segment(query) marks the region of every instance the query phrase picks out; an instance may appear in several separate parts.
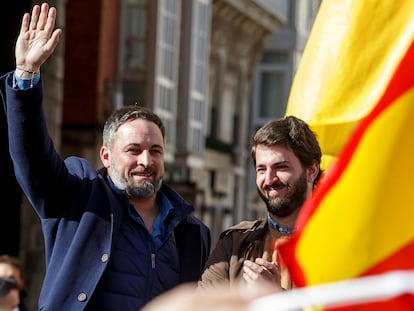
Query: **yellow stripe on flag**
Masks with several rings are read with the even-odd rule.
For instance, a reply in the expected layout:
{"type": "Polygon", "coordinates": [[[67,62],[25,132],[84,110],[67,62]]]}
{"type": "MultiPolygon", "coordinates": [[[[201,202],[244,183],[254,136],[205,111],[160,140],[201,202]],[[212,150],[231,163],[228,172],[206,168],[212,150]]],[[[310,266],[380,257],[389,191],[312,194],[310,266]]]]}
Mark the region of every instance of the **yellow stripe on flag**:
{"type": "MultiPolygon", "coordinates": [[[[318,207],[306,223],[296,246],[295,257],[303,272],[307,285],[317,284],[355,277],[363,273],[414,240],[414,208],[412,207],[414,186],[414,168],[413,164],[414,154],[414,89],[412,88],[391,104],[373,120],[364,133],[350,161],[338,180],[319,203],[318,207]]],[[[406,259],[411,261],[414,269],[414,262],[411,257],[406,259]]]]}
{"type": "Polygon", "coordinates": [[[323,164],[324,169],[330,164],[330,158],[336,156],[359,121],[369,113],[378,101],[405,52],[413,40],[414,32],[414,1],[400,0],[329,0],[322,2],[294,80],[290,94],[286,115],[294,115],[307,121],[317,134],[324,155],[323,164]]]}

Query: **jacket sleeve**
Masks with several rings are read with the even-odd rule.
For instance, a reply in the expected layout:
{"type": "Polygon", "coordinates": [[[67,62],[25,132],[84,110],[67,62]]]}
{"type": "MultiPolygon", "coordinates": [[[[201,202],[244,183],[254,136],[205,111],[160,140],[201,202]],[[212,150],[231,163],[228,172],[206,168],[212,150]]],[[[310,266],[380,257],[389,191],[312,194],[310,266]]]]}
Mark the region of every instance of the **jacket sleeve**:
{"type": "MultiPolygon", "coordinates": [[[[43,99],[42,80],[32,88],[24,90],[15,89],[12,85],[13,81],[13,73],[9,73],[6,78],[5,88],[7,127],[9,142],[9,149],[13,164],[16,178],[30,202],[41,217],[45,215],[47,206],[52,206],[56,209],[65,208],[58,202],[62,202],[62,198],[68,198],[72,197],[75,190],[76,182],[76,178],[70,174],[63,160],[56,150],[53,142],[49,134],[42,104],[43,99]]],[[[55,210],[54,213],[59,212],[55,210]]]]}
{"type": "Polygon", "coordinates": [[[243,263],[243,259],[239,259],[237,254],[232,254],[233,244],[231,235],[225,235],[219,239],[215,247],[211,253],[208,259],[198,285],[198,289],[206,289],[216,287],[225,284],[230,285],[240,273],[241,265],[243,263]]]}

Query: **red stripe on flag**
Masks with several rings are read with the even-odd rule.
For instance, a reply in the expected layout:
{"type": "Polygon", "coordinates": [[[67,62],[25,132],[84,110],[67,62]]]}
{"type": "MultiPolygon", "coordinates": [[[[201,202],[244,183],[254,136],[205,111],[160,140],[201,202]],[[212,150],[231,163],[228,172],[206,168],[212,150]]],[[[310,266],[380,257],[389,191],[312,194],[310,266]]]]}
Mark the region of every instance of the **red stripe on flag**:
{"type": "MultiPolygon", "coordinates": [[[[325,196],[337,182],[344,171],[347,167],[362,137],[366,130],[380,113],[394,102],[401,95],[414,86],[414,72],[412,65],[414,62],[414,42],[412,42],[404,57],[402,58],[383,95],[372,111],[359,124],[343,149],[336,162],[331,166],[316,190],[312,198],[306,201],[298,217],[297,224],[298,230],[288,242],[279,246],[279,251],[290,272],[293,282],[299,287],[306,286],[307,282],[304,274],[300,267],[300,263],[295,260],[295,249],[300,237],[302,230],[306,223],[312,216],[325,196]]],[[[317,243],[317,237],[315,237],[315,243],[317,243]]]]}
{"type": "MultiPolygon", "coordinates": [[[[382,273],[386,271],[395,270],[412,270],[413,266],[414,254],[414,241],[413,241],[398,251],[392,254],[381,262],[371,268],[362,274],[362,276],[374,275],[382,273]],[[407,260],[407,258],[411,258],[411,260],[407,260]]],[[[414,304],[413,309],[414,311],[414,304]]]]}

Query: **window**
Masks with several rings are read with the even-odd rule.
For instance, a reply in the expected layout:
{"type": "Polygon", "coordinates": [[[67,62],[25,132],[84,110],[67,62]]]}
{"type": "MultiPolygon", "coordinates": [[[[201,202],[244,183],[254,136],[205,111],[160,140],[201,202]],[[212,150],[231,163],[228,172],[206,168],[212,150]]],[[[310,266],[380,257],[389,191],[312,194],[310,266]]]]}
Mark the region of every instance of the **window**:
{"type": "Polygon", "coordinates": [[[179,50],[181,1],[177,0],[160,0],[159,4],[158,27],[159,32],[157,38],[156,80],[155,105],[156,111],[162,119],[166,127],[166,141],[168,144],[175,145],[176,125],[175,127],[176,113],[177,89],[179,50]]]}
{"type": "Polygon", "coordinates": [[[270,119],[278,117],[282,117],[285,113],[290,85],[289,74],[289,53],[285,51],[268,51],[263,54],[261,63],[257,67],[255,75],[254,100],[254,124],[263,124],[270,119]]]}
{"type": "Polygon", "coordinates": [[[124,15],[125,16],[123,25],[124,31],[122,52],[124,71],[129,72],[144,71],[145,67],[144,65],[146,57],[145,52],[146,35],[147,13],[146,0],[127,0],[124,15]]]}
{"type": "Polygon", "coordinates": [[[193,33],[194,42],[193,47],[193,75],[194,77],[192,86],[193,90],[202,94],[205,94],[206,90],[206,71],[208,52],[209,32],[208,34],[209,17],[208,3],[204,3],[203,1],[196,1],[195,4],[194,26],[193,33]]]}
{"type": "Polygon", "coordinates": [[[280,117],[284,115],[285,107],[285,101],[284,90],[286,87],[285,82],[285,78],[283,72],[271,71],[263,71],[261,74],[261,79],[259,105],[259,118],[265,118],[280,117]]]}
{"type": "Polygon", "coordinates": [[[207,76],[209,37],[209,1],[203,0],[198,0],[194,2],[192,41],[191,77],[190,96],[190,112],[188,149],[194,152],[201,152],[204,148],[204,126],[207,101],[207,76]]]}

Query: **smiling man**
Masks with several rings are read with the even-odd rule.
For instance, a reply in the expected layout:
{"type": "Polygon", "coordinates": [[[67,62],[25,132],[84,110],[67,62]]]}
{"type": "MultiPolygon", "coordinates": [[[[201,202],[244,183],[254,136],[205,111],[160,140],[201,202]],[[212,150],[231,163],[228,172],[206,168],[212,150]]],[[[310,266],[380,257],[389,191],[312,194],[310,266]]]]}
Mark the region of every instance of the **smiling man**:
{"type": "Polygon", "coordinates": [[[296,219],[305,200],[310,195],[320,176],[321,150],[315,135],[304,121],[292,116],[281,119],[270,121],[257,131],[252,141],[252,157],[256,171],[256,183],[259,194],[266,206],[268,213],[267,218],[250,221],[244,221],[226,230],[221,234],[216,246],[209,258],[198,286],[199,290],[210,288],[225,284],[232,285],[241,283],[242,280],[250,286],[258,282],[267,282],[273,285],[276,290],[287,289],[292,287],[289,276],[283,264],[279,262],[275,246],[289,236],[294,229],[296,219]]]}
{"type": "Polygon", "coordinates": [[[97,170],[86,159],[74,156],[62,159],[55,147],[48,131],[43,105],[43,93],[40,68],[56,48],[62,31],[54,28],[56,17],[56,9],[44,3],[33,7],[32,14],[25,13],[16,45],[16,69],[1,78],[2,88],[7,91],[0,98],[5,98],[7,106],[7,119],[10,148],[17,179],[41,221],[45,244],[46,272],[38,304],[38,310],[109,310],[137,311],[155,297],[179,284],[198,281],[210,250],[210,230],[193,214],[194,208],[164,182],[165,128],[160,118],[149,109],[135,105],[123,107],[113,112],[104,125],[102,146],[99,153],[103,167],[97,170]]]}

